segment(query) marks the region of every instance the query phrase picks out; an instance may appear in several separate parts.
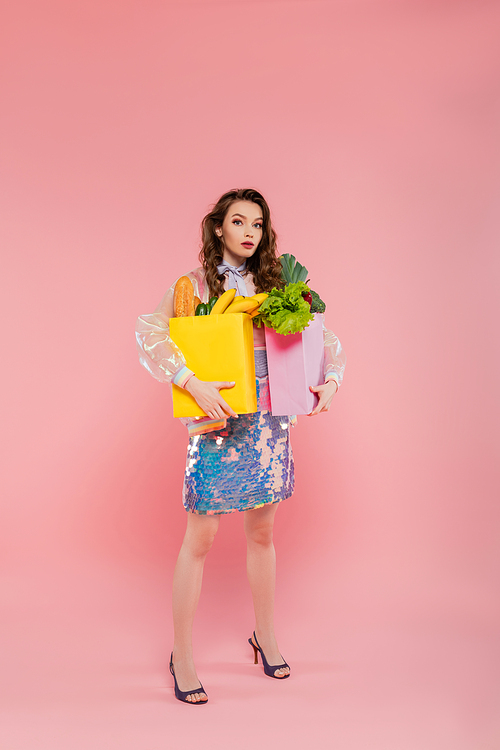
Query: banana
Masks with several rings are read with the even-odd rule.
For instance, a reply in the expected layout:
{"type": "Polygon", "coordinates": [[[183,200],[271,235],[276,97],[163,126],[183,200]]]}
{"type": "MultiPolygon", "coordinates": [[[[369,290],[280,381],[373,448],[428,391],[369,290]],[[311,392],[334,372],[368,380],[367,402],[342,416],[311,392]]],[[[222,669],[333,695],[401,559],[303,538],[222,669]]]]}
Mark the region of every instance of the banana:
{"type": "Polygon", "coordinates": [[[247,298],[242,301],[238,302],[234,302],[227,307],[224,314],[246,312],[250,313],[257,308],[258,308],[260,303],[256,300],[252,298],[247,298]]]}
{"type": "Polygon", "coordinates": [[[268,293],[260,293],[253,295],[254,296],[250,299],[258,300],[259,304],[260,304],[269,296],[268,293]]]}
{"type": "Polygon", "coordinates": [[[236,293],[236,289],[229,289],[223,293],[214,305],[211,311],[211,315],[217,314],[221,314],[225,312],[227,307],[230,305],[234,298],[236,293]]]}
{"type": "Polygon", "coordinates": [[[239,302],[245,299],[246,299],[246,297],[241,295],[237,296],[236,295],[232,302],[233,303],[239,302]]]}

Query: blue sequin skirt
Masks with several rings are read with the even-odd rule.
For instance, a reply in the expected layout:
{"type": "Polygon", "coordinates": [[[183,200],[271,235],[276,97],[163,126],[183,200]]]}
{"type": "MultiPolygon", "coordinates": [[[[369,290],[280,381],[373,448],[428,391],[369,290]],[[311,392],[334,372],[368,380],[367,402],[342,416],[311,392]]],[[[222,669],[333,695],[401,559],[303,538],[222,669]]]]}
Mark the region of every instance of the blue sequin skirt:
{"type": "Polygon", "coordinates": [[[187,511],[199,514],[222,514],[252,509],[278,502],[291,496],[294,488],[294,465],[290,439],[290,421],[288,417],[273,416],[270,411],[268,378],[257,380],[258,412],[241,415],[237,418],[228,418],[226,428],[191,437],[188,446],[183,491],[183,504],[187,511]]]}

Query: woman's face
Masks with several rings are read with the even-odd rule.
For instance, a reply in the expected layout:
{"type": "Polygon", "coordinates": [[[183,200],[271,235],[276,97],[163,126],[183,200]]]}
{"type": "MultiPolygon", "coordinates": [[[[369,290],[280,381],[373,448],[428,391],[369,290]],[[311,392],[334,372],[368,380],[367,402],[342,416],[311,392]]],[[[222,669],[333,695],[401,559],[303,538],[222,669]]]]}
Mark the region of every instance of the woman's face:
{"type": "Polygon", "coordinates": [[[263,223],[262,210],[259,205],[250,201],[235,201],[228,207],[222,226],[215,229],[216,233],[223,241],[224,245],[223,260],[231,265],[238,266],[242,264],[244,260],[253,256],[261,240],[263,223]]]}

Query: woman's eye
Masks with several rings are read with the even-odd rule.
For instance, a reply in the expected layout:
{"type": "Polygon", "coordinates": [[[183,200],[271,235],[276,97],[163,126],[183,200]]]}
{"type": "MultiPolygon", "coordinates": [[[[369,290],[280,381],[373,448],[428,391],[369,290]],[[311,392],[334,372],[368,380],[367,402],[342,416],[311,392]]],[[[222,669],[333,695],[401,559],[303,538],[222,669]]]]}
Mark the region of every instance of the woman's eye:
{"type": "MultiPolygon", "coordinates": [[[[241,221],[242,220],[236,219],[232,221],[233,224],[238,225],[242,225],[243,222],[241,221]]],[[[258,228],[262,230],[263,224],[259,222],[256,222],[253,226],[258,228]]]]}

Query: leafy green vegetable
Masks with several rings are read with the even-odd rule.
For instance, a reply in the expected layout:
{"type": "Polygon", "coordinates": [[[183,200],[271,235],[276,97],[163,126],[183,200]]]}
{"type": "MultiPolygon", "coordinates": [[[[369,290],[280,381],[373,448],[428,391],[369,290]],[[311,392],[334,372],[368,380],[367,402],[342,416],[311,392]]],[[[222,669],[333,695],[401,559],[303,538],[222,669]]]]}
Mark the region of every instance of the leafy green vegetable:
{"type": "Polygon", "coordinates": [[[299,282],[307,282],[307,275],[309,271],[296,260],[295,256],[285,253],[279,257],[282,268],[282,277],[286,282],[287,284],[299,282]]]}
{"type": "Polygon", "coordinates": [[[321,313],[325,312],[326,306],[325,304],[318,294],[318,293],[312,290],[310,292],[312,296],[311,313],[321,313]]]}
{"type": "Polygon", "coordinates": [[[313,316],[310,311],[309,304],[303,299],[302,293],[310,291],[308,286],[302,282],[288,284],[283,290],[273,288],[266,299],[260,304],[259,315],[255,320],[260,327],[261,321],[268,327],[272,328],[277,332],[284,335],[301,332],[306,328],[309,322],[313,320],[313,316]]]}

